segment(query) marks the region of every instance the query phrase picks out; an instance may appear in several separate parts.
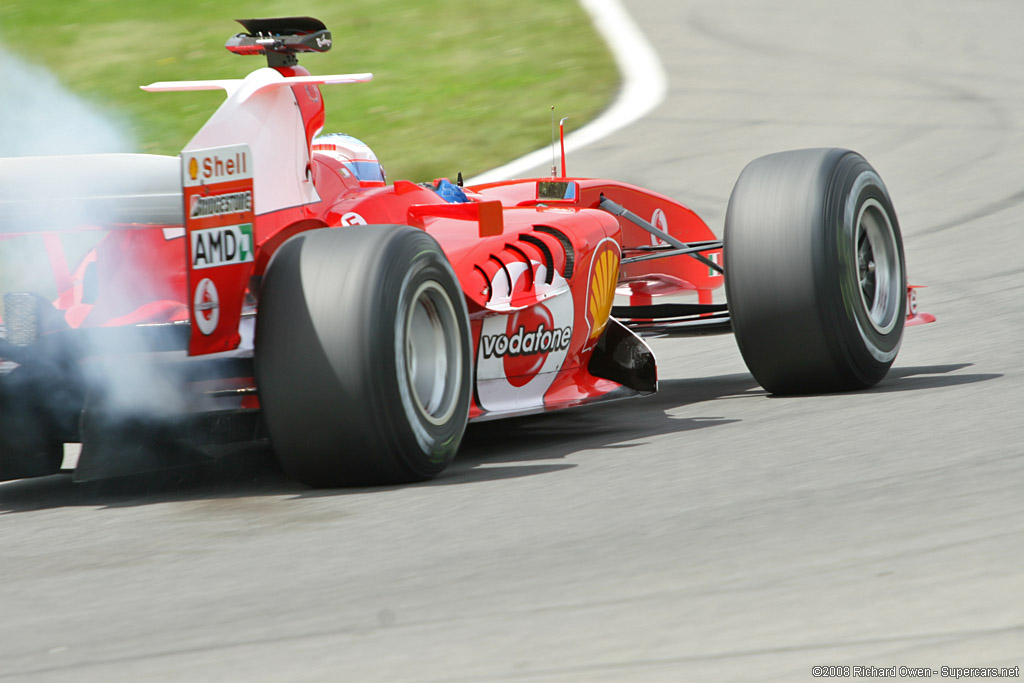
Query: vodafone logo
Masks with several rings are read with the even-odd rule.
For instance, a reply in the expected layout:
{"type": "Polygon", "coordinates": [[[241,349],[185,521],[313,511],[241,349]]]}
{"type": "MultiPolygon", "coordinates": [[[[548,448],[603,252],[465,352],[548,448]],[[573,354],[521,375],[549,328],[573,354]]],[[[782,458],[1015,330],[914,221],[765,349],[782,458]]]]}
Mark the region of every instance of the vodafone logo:
{"type": "Polygon", "coordinates": [[[211,279],[205,277],[197,285],[194,293],[193,306],[195,323],[201,333],[208,336],[215,332],[219,319],[219,297],[216,287],[211,279]]]}
{"type": "Polygon", "coordinates": [[[546,306],[539,304],[507,316],[506,331],[502,334],[481,336],[481,350],[484,359],[502,357],[505,376],[510,384],[516,387],[524,386],[541,370],[549,352],[567,350],[573,336],[571,325],[555,329],[552,314],[546,306]]]}
{"type": "MultiPolygon", "coordinates": [[[[511,285],[506,292],[504,287],[492,297],[492,301],[521,295],[526,289],[526,283],[532,281],[538,301],[533,304],[488,316],[482,323],[477,353],[477,398],[482,409],[494,413],[523,411],[543,406],[545,395],[565,363],[573,338],[575,311],[572,293],[563,277],[556,272],[552,274],[552,283],[546,283],[547,273],[545,265],[534,262],[532,279],[527,263],[507,263],[511,285]]],[[[495,290],[499,289],[500,280],[495,280],[495,290]]]]}

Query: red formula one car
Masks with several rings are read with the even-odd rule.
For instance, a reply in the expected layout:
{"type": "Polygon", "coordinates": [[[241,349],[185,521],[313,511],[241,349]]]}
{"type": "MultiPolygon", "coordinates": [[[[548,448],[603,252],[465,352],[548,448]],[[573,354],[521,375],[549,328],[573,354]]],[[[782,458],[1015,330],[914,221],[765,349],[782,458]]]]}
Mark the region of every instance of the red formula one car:
{"type": "Polygon", "coordinates": [[[389,183],[370,148],[348,135],[319,135],[325,120],[320,85],[369,81],[370,74],[314,76],[297,64],[297,54],[330,49],[330,32],[315,18],[251,19],[226,45],[232,52],[265,56],[269,64],[238,80],[153,83],[148,91],[224,89],[228,98],[177,157],[122,155],[3,159],[0,165],[0,236],[26,272],[37,253],[53,282],[33,288],[4,281],[4,337],[0,342],[0,478],[42,475],[59,470],[64,442],[82,442],[78,480],[165,466],[216,453],[232,444],[267,438],[285,470],[313,487],[422,480],[439,474],[456,454],[467,422],[559,409],[657,391],[657,365],[642,336],[688,336],[733,332],[754,378],[774,394],[820,392],[867,388],[882,379],[895,358],[905,326],[933,318],[915,312],[896,216],[881,178],[859,154],[841,149],[800,150],[762,157],[746,167],[732,192],[722,243],[694,212],[670,198],[622,182],[561,176],[463,187],[460,182],[389,183]],[[696,301],[654,303],[655,297],[693,293],[696,301]],[[712,292],[724,284],[728,303],[714,303],[712,292]]]}

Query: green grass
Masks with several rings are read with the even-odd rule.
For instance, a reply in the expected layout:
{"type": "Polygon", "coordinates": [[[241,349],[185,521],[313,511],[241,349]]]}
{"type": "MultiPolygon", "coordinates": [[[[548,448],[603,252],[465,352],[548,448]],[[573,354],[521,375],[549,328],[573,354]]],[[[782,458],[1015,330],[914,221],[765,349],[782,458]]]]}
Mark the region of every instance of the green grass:
{"type": "Polygon", "coordinates": [[[324,132],[345,132],[361,138],[375,150],[392,179],[424,180],[463,172],[468,177],[550,142],[550,105],[575,128],[596,115],[611,100],[619,78],[607,49],[575,0],[314,0],[303,3],[193,0],[171,3],[130,0],[7,0],[0,5],[0,31],[6,48],[53,71],[67,88],[124,122],[144,153],[176,154],[224,97],[218,93],[144,93],[137,86],[155,81],[239,77],[264,64],[263,57],[239,57],[223,48],[226,37],[242,29],[233,18],[305,14],[322,19],[334,35],[333,49],[326,54],[302,56],[301,63],[314,73],[374,72],[373,83],[323,87],[328,116],[324,132]]]}

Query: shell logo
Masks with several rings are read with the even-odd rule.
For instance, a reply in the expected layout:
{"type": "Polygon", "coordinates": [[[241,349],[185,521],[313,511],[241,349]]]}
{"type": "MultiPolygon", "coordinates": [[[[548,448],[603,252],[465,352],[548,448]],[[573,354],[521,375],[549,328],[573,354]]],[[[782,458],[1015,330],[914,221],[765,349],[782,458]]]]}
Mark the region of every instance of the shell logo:
{"type": "Polygon", "coordinates": [[[197,159],[194,157],[192,157],[189,162],[188,171],[190,176],[193,181],[197,179],[198,173],[199,168],[197,159]]]}
{"type": "Polygon", "coordinates": [[[592,264],[588,302],[588,315],[591,324],[590,339],[596,338],[603,332],[608,320],[614,300],[615,290],[618,280],[619,260],[618,245],[613,239],[606,239],[599,244],[592,264]]]}

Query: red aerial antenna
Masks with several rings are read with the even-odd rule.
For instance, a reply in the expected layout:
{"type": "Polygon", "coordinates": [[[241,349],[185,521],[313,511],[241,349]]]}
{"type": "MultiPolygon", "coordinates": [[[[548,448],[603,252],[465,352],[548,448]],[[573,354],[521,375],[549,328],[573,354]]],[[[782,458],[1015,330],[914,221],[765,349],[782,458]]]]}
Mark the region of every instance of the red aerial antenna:
{"type": "Polygon", "coordinates": [[[570,117],[563,117],[559,123],[559,128],[561,152],[561,177],[567,177],[566,168],[566,158],[564,140],[564,122],[570,117]]]}

